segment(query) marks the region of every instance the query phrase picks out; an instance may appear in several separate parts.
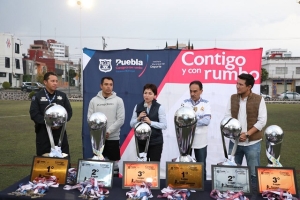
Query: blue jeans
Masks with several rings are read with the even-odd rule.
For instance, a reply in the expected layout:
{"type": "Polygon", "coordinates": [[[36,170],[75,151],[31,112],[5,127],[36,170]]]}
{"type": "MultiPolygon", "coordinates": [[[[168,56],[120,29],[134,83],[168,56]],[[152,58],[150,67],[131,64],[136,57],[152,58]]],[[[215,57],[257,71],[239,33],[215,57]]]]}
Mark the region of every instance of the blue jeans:
{"type": "MultiPolygon", "coordinates": [[[[242,146],[238,145],[237,148],[235,155],[235,160],[236,164],[242,165],[242,163],[244,155],[245,155],[247,163],[248,164],[246,165],[250,167],[251,179],[256,178],[256,173],[255,166],[260,166],[260,158],[261,146],[261,142],[258,142],[254,144],[249,146],[242,146]]],[[[231,154],[234,144],[232,141],[230,141],[229,146],[229,154],[231,154]]]]}
{"type": "Polygon", "coordinates": [[[207,146],[203,147],[205,148],[197,149],[193,149],[194,151],[195,157],[197,162],[201,162],[203,163],[204,175],[204,180],[206,180],[206,166],[207,150],[207,146]]]}

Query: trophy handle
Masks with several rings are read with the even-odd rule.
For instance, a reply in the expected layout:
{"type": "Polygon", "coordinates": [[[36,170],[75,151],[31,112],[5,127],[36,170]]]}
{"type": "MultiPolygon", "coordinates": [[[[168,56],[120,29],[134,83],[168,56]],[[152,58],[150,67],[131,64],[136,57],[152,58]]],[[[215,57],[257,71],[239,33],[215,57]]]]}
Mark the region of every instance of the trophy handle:
{"type": "Polygon", "coordinates": [[[54,150],[55,146],[55,145],[52,132],[51,127],[46,124],[47,131],[50,142],[51,148],[53,148],[54,150]]]}
{"type": "Polygon", "coordinates": [[[223,149],[225,157],[226,158],[228,159],[228,155],[225,142],[225,138],[223,137],[226,137],[222,134],[222,130],[221,132],[222,140],[223,145],[223,149]]]}
{"type": "Polygon", "coordinates": [[[239,138],[236,138],[235,141],[231,154],[231,157],[234,157],[237,149],[239,138]]]}
{"type": "Polygon", "coordinates": [[[64,126],[63,124],[62,128],[59,139],[58,144],[58,145],[56,146],[61,147],[65,132],[66,128],[66,123],[64,123],[64,126]]]}

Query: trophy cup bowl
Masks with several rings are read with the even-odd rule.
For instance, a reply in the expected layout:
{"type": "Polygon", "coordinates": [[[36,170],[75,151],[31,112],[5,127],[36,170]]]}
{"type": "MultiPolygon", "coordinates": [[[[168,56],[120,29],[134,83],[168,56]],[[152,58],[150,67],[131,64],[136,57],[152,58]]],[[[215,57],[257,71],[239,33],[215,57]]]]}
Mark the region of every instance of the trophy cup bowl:
{"type": "Polygon", "coordinates": [[[284,134],[282,129],[279,126],[275,125],[271,125],[266,128],[264,133],[266,140],[266,153],[268,160],[268,167],[282,167],[281,163],[279,162],[280,156],[281,146],[283,139],[284,134]]]}
{"type": "Polygon", "coordinates": [[[94,155],[92,159],[95,160],[105,160],[105,159],[102,154],[104,147],[106,138],[106,134],[107,118],[103,113],[99,112],[95,112],[90,116],[88,120],[88,125],[90,130],[91,146],[92,144],[93,153],[94,155]]]}
{"type": "Polygon", "coordinates": [[[57,157],[64,157],[69,156],[66,154],[61,152],[61,147],[64,136],[67,121],[68,117],[68,113],[64,107],[55,103],[50,103],[45,109],[44,114],[44,118],[50,142],[51,148],[51,152],[49,153],[44,154],[43,156],[57,157]],[[57,147],[55,144],[53,137],[52,128],[60,128],[58,127],[62,127],[57,147]]]}
{"type": "Polygon", "coordinates": [[[192,107],[180,107],[175,113],[174,117],[174,121],[177,140],[180,156],[177,158],[173,159],[173,161],[180,162],[196,162],[196,160],[189,155],[193,142],[196,127],[197,121],[196,113],[192,107]]]}
{"type": "Polygon", "coordinates": [[[221,129],[221,133],[226,137],[230,139],[235,139],[239,137],[242,130],[240,122],[237,119],[229,117],[225,117],[221,122],[220,125],[221,129]]]}
{"type": "Polygon", "coordinates": [[[147,159],[147,154],[150,140],[151,132],[152,132],[151,128],[148,124],[143,122],[140,122],[135,125],[134,133],[135,137],[136,150],[137,154],[137,160],[140,161],[146,161],[147,159]],[[146,140],[146,142],[144,152],[140,152],[138,144],[138,141],[143,141],[146,140]]]}
{"type": "Polygon", "coordinates": [[[46,125],[50,126],[51,127],[60,127],[64,125],[67,121],[67,119],[68,115],[66,110],[63,106],[53,103],[49,105],[45,108],[45,110],[44,117],[46,125]]]}
{"type": "Polygon", "coordinates": [[[221,122],[220,124],[220,128],[222,136],[224,136],[230,139],[234,139],[235,141],[234,146],[233,148],[230,156],[227,155],[226,147],[225,143],[224,138],[222,138],[223,142],[223,146],[224,152],[226,159],[225,161],[221,163],[221,165],[225,165],[236,166],[236,164],[234,160],[234,158],[236,151],[239,139],[240,134],[242,130],[242,127],[240,123],[237,119],[229,117],[225,117],[221,122]]]}

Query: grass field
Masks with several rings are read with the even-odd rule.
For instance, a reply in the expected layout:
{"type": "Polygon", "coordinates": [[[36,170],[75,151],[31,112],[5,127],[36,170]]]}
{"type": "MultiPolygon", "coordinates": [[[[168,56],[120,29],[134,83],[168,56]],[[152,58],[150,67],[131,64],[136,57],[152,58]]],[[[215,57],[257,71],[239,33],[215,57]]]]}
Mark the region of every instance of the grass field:
{"type": "MultiPolygon", "coordinates": [[[[29,116],[29,111],[30,101],[6,101],[0,100],[0,153],[1,157],[0,162],[0,175],[1,179],[0,184],[0,190],[4,189],[10,185],[30,174],[31,166],[33,157],[35,154],[35,140],[34,125],[29,116]]],[[[300,160],[298,147],[300,139],[300,122],[299,118],[300,108],[300,104],[267,104],[268,114],[268,122],[266,127],[270,125],[279,125],[284,131],[284,142],[283,140],[280,162],[286,167],[295,167],[297,171],[297,179],[300,184],[300,160]]],[[[73,117],[67,125],[67,129],[70,146],[71,162],[73,167],[76,167],[78,159],[82,158],[82,140],[81,135],[82,113],[82,102],[72,102],[73,113],[73,117]]],[[[265,154],[265,141],[262,142],[261,161],[262,166],[266,166],[267,162],[265,154]]]]}

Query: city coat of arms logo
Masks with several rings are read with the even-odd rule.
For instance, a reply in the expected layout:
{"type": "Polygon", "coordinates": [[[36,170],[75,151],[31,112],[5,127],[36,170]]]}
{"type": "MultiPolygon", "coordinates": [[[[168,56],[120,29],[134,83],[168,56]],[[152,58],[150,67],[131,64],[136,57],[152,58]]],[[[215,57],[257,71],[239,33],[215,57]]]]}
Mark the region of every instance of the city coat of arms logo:
{"type": "Polygon", "coordinates": [[[102,72],[106,72],[104,73],[109,72],[112,70],[111,59],[99,59],[99,70],[102,72]]]}

